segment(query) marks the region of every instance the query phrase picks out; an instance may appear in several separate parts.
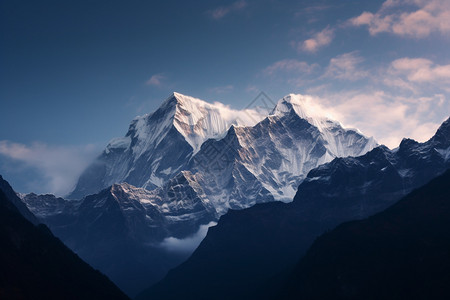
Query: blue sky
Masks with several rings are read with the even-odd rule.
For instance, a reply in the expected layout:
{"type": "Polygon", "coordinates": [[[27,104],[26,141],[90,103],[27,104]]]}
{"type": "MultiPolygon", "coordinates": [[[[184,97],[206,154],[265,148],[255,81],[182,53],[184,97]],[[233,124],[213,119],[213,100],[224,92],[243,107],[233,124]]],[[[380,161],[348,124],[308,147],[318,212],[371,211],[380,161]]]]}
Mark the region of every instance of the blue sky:
{"type": "Polygon", "coordinates": [[[450,0],[377,0],[279,1],[273,0],[201,1],[0,1],[0,172],[21,192],[50,192],[61,194],[67,193],[80,172],[101,150],[111,138],[124,135],[130,122],[135,116],[153,111],[173,90],[209,101],[218,101],[239,109],[247,106],[260,91],[264,91],[275,101],[289,93],[309,94],[326,110],[345,125],[357,128],[392,148],[397,146],[403,136],[423,141],[430,137],[450,112],[450,0]]]}

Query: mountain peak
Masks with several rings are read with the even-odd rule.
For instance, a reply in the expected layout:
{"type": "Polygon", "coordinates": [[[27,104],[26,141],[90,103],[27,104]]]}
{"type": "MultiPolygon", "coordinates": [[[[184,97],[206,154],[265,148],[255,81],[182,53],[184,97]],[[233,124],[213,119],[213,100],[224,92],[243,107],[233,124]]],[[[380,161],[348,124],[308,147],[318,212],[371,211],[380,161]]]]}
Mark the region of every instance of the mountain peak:
{"type": "Polygon", "coordinates": [[[313,97],[308,95],[294,94],[289,94],[280,99],[271,114],[280,117],[294,112],[299,117],[305,120],[312,125],[318,128],[319,131],[323,133],[328,132],[333,132],[344,129],[346,130],[353,131],[359,134],[370,141],[370,147],[365,150],[368,150],[378,145],[374,138],[365,136],[361,131],[356,128],[345,127],[338,121],[333,118],[332,114],[315,101],[313,97]]]}
{"type": "Polygon", "coordinates": [[[194,113],[196,109],[204,107],[226,106],[218,102],[210,103],[204,100],[177,92],[172,92],[168,98],[161,104],[160,108],[166,108],[168,107],[175,108],[179,111],[185,111],[189,113],[194,113]]]}
{"type": "Polygon", "coordinates": [[[176,92],[172,92],[170,96],[165,100],[161,106],[163,106],[166,102],[177,105],[184,105],[182,104],[191,105],[208,105],[209,103],[201,99],[186,95],[176,92]]]}
{"type": "Polygon", "coordinates": [[[444,146],[448,147],[450,143],[450,117],[449,117],[441,124],[436,133],[432,138],[432,140],[441,144],[443,144],[440,146],[444,146]]]}
{"type": "MultiPolygon", "coordinates": [[[[324,112],[311,96],[307,96],[291,94],[280,100],[271,115],[253,108],[235,110],[219,102],[209,103],[199,99],[174,92],[153,113],[138,117],[133,120],[125,137],[113,139],[99,158],[83,173],[75,190],[70,196],[74,199],[97,191],[118,182],[127,182],[135,186],[150,189],[163,186],[167,181],[190,165],[190,159],[196,155],[207,140],[218,141],[233,134],[240,145],[247,144],[248,133],[253,131],[255,142],[260,141],[257,132],[265,123],[252,131],[252,128],[266,118],[273,128],[278,127],[277,122],[286,127],[307,125],[299,119],[304,118],[320,132],[320,142],[326,141],[327,151],[320,161],[324,161],[337,156],[355,155],[371,150],[376,143],[365,138],[357,130],[345,130],[339,123],[326,118],[324,112]]],[[[303,159],[299,159],[292,171],[303,170],[303,159]]],[[[295,130],[295,137],[289,137],[290,140],[303,139],[307,136],[295,130]]],[[[324,152],[316,148],[317,156],[324,152]]],[[[255,145],[249,145],[251,154],[255,145]]],[[[287,147],[281,141],[280,148],[287,147]]],[[[311,136],[318,137],[318,131],[311,136]]],[[[292,153],[296,158],[299,153],[292,153]]],[[[266,171],[258,170],[261,174],[266,171]]]]}
{"type": "MultiPolygon", "coordinates": [[[[271,114],[280,117],[293,113],[300,118],[305,120],[312,125],[318,128],[320,132],[324,133],[326,131],[333,131],[337,128],[345,128],[342,124],[331,117],[331,114],[318,104],[312,96],[297,94],[289,94],[278,101],[276,106],[271,114]]],[[[350,128],[345,129],[351,129],[360,134],[362,134],[359,130],[350,128]]]]}
{"type": "Polygon", "coordinates": [[[177,131],[181,133],[193,149],[195,154],[199,150],[204,141],[211,138],[216,139],[223,138],[226,134],[229,128],[233,125],[237,125],[252,126],[261,120],[266,116],[253,110],[238,111],[233,109],[228,106],[218,102],[209,103],[200,99],[174,92],[165,102],[162,106],[166,106],[170,105],[175,107],[173,111],[173,124],[177,131]]]}
{"type": "Polygon", "coordinates": [[[0,189],[8,199],[14,206],[22,216],[35,225],[39,224],[40,222],[35,216],[26,206],[21,200],[6,180],[5,181],[1,175],[0,176],[0,189]]]}
{"type": "Polygon", "coordinates": [[[330,119],[326,111],[325,111],[316,103],[314,101],[313,97],[307,95],[295,94],[289,94],[278,101],[278,102],[272,113],[272,114],[277,115],[283,115],[292,111],[293,111],[300,117],[307,120],[316,119],[330,119]]]}

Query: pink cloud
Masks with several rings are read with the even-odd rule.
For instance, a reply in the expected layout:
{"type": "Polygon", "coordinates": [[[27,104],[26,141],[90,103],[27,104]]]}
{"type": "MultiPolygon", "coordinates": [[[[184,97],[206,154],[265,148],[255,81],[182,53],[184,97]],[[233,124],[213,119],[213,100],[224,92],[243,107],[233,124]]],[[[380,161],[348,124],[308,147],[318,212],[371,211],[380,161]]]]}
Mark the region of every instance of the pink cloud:
{"type": "Polygon", "coordinates": [[[333,29],[328,26],[321,31],[315,34],[309,39],[305,40],[302,42],[297,43],[297,49],[300,51],[308,52],[313,53],[317,52],[319,49],[330,44],[332,41],[334,37],[334,29],[333,29]]]}
{"type": "Polygon", "coordinates": [[[383,32],[387,32],[401,36],[417,38],[423,38],[428,36],[434,32],[445,34],[450,33],[450,1],[446,0],[386,0],[381,7],[376,13],[364,12],[360,15],[349,20],[350,24],[357,26],[367,26],[371,35],[376,35],[383,32]]]}
{"type": "Polygon", "coordinates": [[[432,121],[437,117],[433,115],[437,106],[444,110],[449,109],[449,104],[441,94],[426,98],[413,98],[396,96],[379,90],[369,91],[354,91],[329,94],[318,97],[316,96],[314,101],[327,109],[334,118],[340,121],[346,126],[352,127],[360,129],[363,133],[369,136],[374,136],[377,141],[391,148],[396,148],[404,137],[412,138],[421,142],[428,140],[436,131],[440,123],[432,121]]]}
{"type": "Polygon", "coordinates": [[[450,65],[441,65],[435,64],[430,60],[422,58],[401,58],[392,62],[390,72],[401,76],[402,75],[406,77],[408,81],[421,83],[430,82],[450,82],[450,65]]]}

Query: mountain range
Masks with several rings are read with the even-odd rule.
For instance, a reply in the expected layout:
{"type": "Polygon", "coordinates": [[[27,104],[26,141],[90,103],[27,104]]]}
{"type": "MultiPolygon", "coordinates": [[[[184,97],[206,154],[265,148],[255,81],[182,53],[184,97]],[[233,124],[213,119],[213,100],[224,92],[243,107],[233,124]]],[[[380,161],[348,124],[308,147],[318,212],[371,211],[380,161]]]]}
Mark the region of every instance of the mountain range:
{"type": "Polygon", "coordinates": [[[133,119],[125,137],[113,139],[99,157],[81,175],[74,190],[68,197],[59,198],[52,195],[18,194],[20,201],[12,189],[6,189],[23,216],[34,224],[43,223],[72,250],[93,267],[99,269],[131,297],[139,293],[138,299],[254,299],[276,297],[292,276],[291,271],[317,237],[344,222],[363,219],[385,210],[411,191],[444,172],[450,165],[450,120],[446,120],[431,139],[423,144],[405,138],[398,148],[391,150],[355,129],[346,128],[317,108],[308,96],[290,94],[279,100],[273,109],[254,107],[238,111],[217,102],[213,104],[174,92],[155,112],[133,119]]]}
{"type": "Polygon", "coordinates": [[[198,99],[174,92],[154,113],[142,116],[133,120],[125,137],[113,139],[100,156],[81,176],[75,189],[68,198],[79,199],[87,195],[95,193],[116,183],[126,182],[131,185],[148,189],[164,188],[170,179],[188,172],[195,176],[191,179],[200,184],[201,190],[195,191],[202,199],[207,197],[220,215],[230,207],[242,208],[245,202],[256,193],[263,198],[290,201],[295,194],[298,184],[309,170],[336,157],[355,156],[362,155],[377,145],[373,139],[364,137],[358,130],[344,129],[341,124],[310,108],[307,96],[291,94],[278,101],[274,109],[264,116],[258,108],[234,111],[219,103],[211,104],[198,99]],[[241,187],[239,180],[253,180],[260,189],[255,191],[247,191],[241,187]],[[222,189],[230,190],[229,196],[210,190],[213,183],[222,189]],[[225,180],[210,182],[206,179],[219,173],[221,178],[226,174],[225,180]]]}
{"type": "Polygon", "coordinates": [[[181,296],[188,299],[260,299],[277,290],[289,272],[318,236],[343,222],[365,218],[388,208],[409,192],[441,174],[450,167],[450,119],[447,119],[428,142],[422,143],[409,139],[404,139],[398,148],[391,150],[383,146],[377,147],[362,156],[337,158],[310,171],[305,179],[300,185],[292,203],[275,202],[256,205],[243,211],[232,210],[222,217],[217,226],[210,228],[206,237],[188,260],[173,270],[160,282],[141,294],[137,299],[175,299],[181,296]]]}
{"type": "Polygon", "coordinates": [[[312,169],[337,157],[360,156],[378,145],[373,138],[368,138],[355,129],[347,129],[319,111],[311,109],[309,96],[291,94],[281,99],[270,112],[265,112],[257,107],[236,112],[220,103],[212,104],[174,92],[155,112],[133,120],[125,137],[113,139],[93,164],[82,174],[74,191],[65,199],[47,195],[20,195],[30,210],[73,250],[89,263],[106,274],[128,294],[133,295],[163,277],[167,271],[187,258],[206,232],[204,228],[213,224],[231,209],[244,209],[259,203],[278,201],[291,202],[298,186],[312,169]],[[176,246],[188,242],[191,247],[176,246]]]}

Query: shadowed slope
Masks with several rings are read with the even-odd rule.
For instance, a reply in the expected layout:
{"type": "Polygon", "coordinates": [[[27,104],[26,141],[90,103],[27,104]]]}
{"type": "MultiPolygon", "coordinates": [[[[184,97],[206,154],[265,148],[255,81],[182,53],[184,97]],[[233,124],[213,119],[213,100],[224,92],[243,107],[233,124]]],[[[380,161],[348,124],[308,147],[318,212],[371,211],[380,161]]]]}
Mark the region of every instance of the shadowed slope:
{"type": "MultiPolygon", "coordinates": [[[[3,191],[3,187],[10,187],[6,181],[0,179],[3,185],[0,191],[0,299],[129,299],[108,278],[91,267],[70,250],[58,239],[54,237],[48,228],[44,225],[35,226],[23,217],[8,196],[18,197],[14,194],[7,196],[3,191]]],[[[21,201],[17,197],[16,201],[21,201]]]]}

